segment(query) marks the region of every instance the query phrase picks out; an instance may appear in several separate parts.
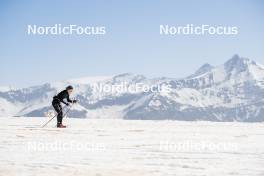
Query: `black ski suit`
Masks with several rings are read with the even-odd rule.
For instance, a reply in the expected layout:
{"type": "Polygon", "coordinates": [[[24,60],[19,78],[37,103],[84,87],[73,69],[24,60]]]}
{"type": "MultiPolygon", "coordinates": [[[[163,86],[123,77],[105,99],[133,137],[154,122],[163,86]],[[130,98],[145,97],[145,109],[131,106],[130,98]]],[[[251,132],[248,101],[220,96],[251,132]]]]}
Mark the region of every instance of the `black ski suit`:
{"type": "Polygon", "coordinates": [[[67,90],[64,90],[60,92],[60,93],[53,97],[53,99],[52,104],[55,110],[58,114],[57,115],[57,124],[61,124],[62,122],[63,115],[61,103],[64,103],[65,105],[69,105],[69,103],[73,103],[73,100],[70,99],[67,90]],[[67,101],[66,103],[64,100],[65,98],[67,101]]]}

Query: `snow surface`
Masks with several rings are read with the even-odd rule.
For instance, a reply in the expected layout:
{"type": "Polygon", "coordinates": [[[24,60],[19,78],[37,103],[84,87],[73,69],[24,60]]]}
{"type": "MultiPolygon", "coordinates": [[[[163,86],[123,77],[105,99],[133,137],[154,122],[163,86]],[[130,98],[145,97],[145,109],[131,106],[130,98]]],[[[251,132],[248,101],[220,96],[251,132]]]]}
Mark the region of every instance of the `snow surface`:
{"type": "Polygon", "coordinates": [[[184,176],[224,176],[229,175],[264,176],[264,127],[263,123],[234,123],[196,122],[162,121],[141,121],[98,119],[81,119],[67,118],[63,121],[70,126],[65,129],[58,129],[53,127],[55,124],[54,120],[46,129],[38,127],[48,119],[44,118],[2,117],[0,121],[0,175],[6,175],[11,176],[15,175],[38,176],[66,175],[105,176],[103,175],[128,176],[132,175],[139,176],[146,176],[144,175],[157,176],[175,175],[184,176]],[[75,144],[64,148],[59,144],[75,144]],[[32,144],[37,144],[38,147],[32,147],[32,144]]]}

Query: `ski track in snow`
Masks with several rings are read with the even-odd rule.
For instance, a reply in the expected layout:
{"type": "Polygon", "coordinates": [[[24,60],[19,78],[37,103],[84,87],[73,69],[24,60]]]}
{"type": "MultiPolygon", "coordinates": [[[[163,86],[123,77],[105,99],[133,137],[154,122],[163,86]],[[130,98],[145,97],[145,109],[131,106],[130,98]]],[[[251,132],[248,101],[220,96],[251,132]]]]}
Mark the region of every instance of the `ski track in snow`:
{"type": "Polygon", "coordinates": [[[232,176],[236,175],[253,176],[264,176],[264,123],[234,123],[198,122],[162,121],[135,121],[115,119],[110,120],[100,119],[65,119],[65,123],[70,125],[65,129],[60,129],[54,128],[55,122],[53,121],[45,128],[38,127],[48,119],[44,118],[24,118],[2,117],[0,121],[0,175],[6,175],[10,176],[17,175],[34,176],[70,175],[103,176],[107,175],[124,176],[138,175],[161,176],[174,175],[185,176],[232,176]],[[97,147],[81,150],[76,147],[69,149],[62,150],[59,147],[54,150],[35,150],[29,147],[33,142],[44,144],[51,144],[58,143],[69,144],[72,142],[76,144],[91,144],[94,146],[101,144],[102,148],[97,147]],[[211,149],[207,147],[202,149],[197,147],[175,148],[169,149],[162,145],[167,142],[174,144],[188,144],[190,143],[198,145],[204,142],[211,144],[232,144],[234,147],[211,149]]]}

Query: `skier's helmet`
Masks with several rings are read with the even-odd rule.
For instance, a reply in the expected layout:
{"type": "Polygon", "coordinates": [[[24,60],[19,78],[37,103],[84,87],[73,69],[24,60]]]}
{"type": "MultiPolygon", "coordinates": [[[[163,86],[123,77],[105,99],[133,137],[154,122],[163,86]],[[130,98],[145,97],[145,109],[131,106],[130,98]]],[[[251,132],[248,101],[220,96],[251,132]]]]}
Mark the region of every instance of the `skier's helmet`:
{"type": "Polygon", "coordinates": [[[66,90],[73,90],[73,86],[70,85],[66,87],[66,90]]]}

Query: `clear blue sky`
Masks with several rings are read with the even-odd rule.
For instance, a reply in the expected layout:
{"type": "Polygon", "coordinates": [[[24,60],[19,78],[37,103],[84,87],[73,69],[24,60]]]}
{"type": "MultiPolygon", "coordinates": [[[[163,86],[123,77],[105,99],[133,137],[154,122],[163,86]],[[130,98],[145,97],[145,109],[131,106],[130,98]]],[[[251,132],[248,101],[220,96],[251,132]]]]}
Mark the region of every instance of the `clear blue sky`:
{"type": "Polygon", "coordinates": [[[43,1],[22,1],[2,0],[0,4],[0,86],[8,85],[21,86],[35,85],[47,82],[84,76],[105,75],[110,75],[128,72],[143,74],[152,77],[156,76],[183,77],[190,74],[203,64],[208,63],[214,65],[221,64],[236,53],[264,64],[264,0],[220,0],[216,1],[208,0],[183,0],[179,1],[173,0],[140,0],[126,1],[122,0],[72,1],[49,0],[43,1]],[[159,35],[159,24],[182,25],[191,24],[230,25],[239,27],[239,36],[181,36],[171,37],[159,35]],[[27,36],[27,24],[46,25],[53,25],[57,23],[65,25],[74,24],[85,26],[100,25],[106,26],[107,35],[101,37],[75,36],[27,36]]]}

